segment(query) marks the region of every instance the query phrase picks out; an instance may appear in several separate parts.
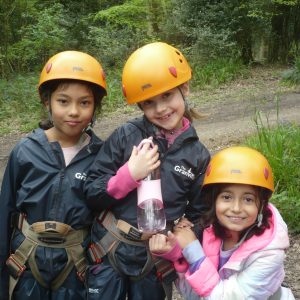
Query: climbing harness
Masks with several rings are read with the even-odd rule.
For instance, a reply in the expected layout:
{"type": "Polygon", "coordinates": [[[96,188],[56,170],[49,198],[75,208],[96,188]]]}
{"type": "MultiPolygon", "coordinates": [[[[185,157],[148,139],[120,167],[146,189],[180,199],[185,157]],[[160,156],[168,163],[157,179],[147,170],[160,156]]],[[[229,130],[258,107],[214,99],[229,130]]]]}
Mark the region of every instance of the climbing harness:
{"type": "Polygon", "coordinates": [[[87,263],[82,244],[88,233],[88,229],[75,230],[70,226],[66,224],[54,221],[37,222],[30,225],[27,223],[25,214],[18,214],[17,216],[12,218],[12,225],[20,230],[26,238],[24,240],[12,255],[10,255],[6,262],[10,275],[10,284],[9,293],[11,298],[14,289],[20,277],[26,269],[28,265],[33,275],[41,286],[54,290],[60,287],[67,277],[75,265],[77,271],[77,275],[82,282],[85,280],[85,274],[87,263]],[[64,248],[67,254],[68,260],[64,268],[51,284],[47,284],[42,278],[35,260],[35,254],[38,246],[53,248],[64,248]]]}
{"type": "Polygon", "coordinates": [[[171,262],[157,257],[152,257],[148,245],[148,240],[151,236],[151,235],[143,233],[133,226],[122,220],[117,220],[109,210],[107,210],[100,213],[96,220],[100,224],[107,230],[107,233],[98,241],[91,244],[88,250],[88,254],[94,264],[98,264],[102,262],[104,256],[107,255],[108,258],[112,266],[120,275],[124,276],[124,275],[119,267],[115,256],[115,252],[120,242],[122,242],[139,247],[145,247],[147,251],[147,260],[140,274],[136,276],[128,277],[134,281],[138,281],[147,275],[155,265],[156,271],[156,275],[162,284],[168,299],[171,299],[172,295],[172,282],[177,278],[177,274],[171,262]]]}

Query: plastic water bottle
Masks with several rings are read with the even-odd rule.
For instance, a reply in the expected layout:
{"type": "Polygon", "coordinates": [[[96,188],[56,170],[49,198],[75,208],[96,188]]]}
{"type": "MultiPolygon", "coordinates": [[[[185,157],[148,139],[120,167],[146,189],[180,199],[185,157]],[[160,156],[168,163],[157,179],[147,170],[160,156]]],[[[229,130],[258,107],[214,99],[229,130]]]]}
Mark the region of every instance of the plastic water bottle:
{"type": "Polygon", "coordinates": [[[138,228],[141,232],[152,234],[156,233],[165,229],[166,225],[166,220],[163,203],[161,189],[160,171],[159,168],[148,175],[145,179],[141,181],[141,185],[137,189],[138,196],[137,217],[138,228]]]}

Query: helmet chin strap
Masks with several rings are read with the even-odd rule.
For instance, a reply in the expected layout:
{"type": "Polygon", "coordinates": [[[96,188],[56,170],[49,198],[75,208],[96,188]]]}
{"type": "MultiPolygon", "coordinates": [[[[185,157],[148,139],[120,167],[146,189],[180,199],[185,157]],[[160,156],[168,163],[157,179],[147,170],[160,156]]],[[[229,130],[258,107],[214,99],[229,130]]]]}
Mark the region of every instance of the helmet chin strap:
{"type": "Polygon", "coordinates": [[[184,101],[186,104],[186,99],[179,85],[178,88],[180,92],[180,94],[181,94],[184,101]]]}
{"type": "Polygon", "coordinates": [[[262,209],[263,211],[263,206],[262,206],[257,217],[257,227],[261,227],[263,218],[262,209]]]}
{"type": "Polygon", "coordinates": [[[259,228],[262,224],[263,217],[262,210],[264,208],[261,208],[259,214],[258,212],[257,221],[253,224],[251,225],[245,233],[243,237],[241,239],[234,247],[234,248],[238,248],[245,240],[247,236],[252,229],[257,226],[259,228]]]}
{"type": "Polygon", "coordinates": [[[96,120],[96,116],[95,111],[90,122],[87,127],[82,130],[82,133],[86,132],[87,130],[92,129],[94,125],[96,120]]]}

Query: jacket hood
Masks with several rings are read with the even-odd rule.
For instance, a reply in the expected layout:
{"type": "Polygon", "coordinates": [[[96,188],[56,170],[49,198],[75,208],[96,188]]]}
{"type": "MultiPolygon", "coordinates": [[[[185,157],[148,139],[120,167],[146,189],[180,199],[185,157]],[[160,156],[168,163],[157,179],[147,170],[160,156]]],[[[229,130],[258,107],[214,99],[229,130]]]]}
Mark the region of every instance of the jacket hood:
{"type": "MultiPolygon", "coordinates": [[[[38,129],[34,129],[28,136],[29,139],[33,140],[38,143],[42,146],[47,148],[49,144],[47,137],[44,130],[40,128],[36,128],[38,129]]],[[[91,138],[91,140],[88,146],[89,151],[90,153],[94,153],[97,152],[103,143],[103,141],[95,135],[93,131],[91,130],[87,130],[86,132],[91,138]]]]}

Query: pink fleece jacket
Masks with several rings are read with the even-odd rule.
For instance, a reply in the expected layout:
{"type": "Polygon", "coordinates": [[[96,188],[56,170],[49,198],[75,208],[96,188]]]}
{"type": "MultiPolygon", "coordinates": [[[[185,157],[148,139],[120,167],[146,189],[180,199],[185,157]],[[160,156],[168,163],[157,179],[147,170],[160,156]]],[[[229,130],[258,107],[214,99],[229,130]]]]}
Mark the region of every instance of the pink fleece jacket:
{"type": "Polygon", "coordinates": [[[188,299],[198,299],[201,295],[201,299],[226,300],[254,299],[261,300],[267,299],[277,291],[281,284],[284,278],[284,266],[285,250],[289,245],[289,239],[286,225],[276,208],[271,203],[269,206],[272,212],[271,227],[265,231],[262,235],[253,237],[243,243],[232,255],[224,266],[218,271],[221,240],[214,235],[213,228],[210,227],[204,231],[203,240],[203,247],[206,257],[199,267],[199,269],[192,274],[188,271],[188,264],[177,261],[174,265],[179,273],[181,282],[176,282],[183,295],[187,295],[188,299]],[[183,285],[182,281],[186,281],[183,285]],[[185,276],[182,276],[184,272],[185,276]]]}

